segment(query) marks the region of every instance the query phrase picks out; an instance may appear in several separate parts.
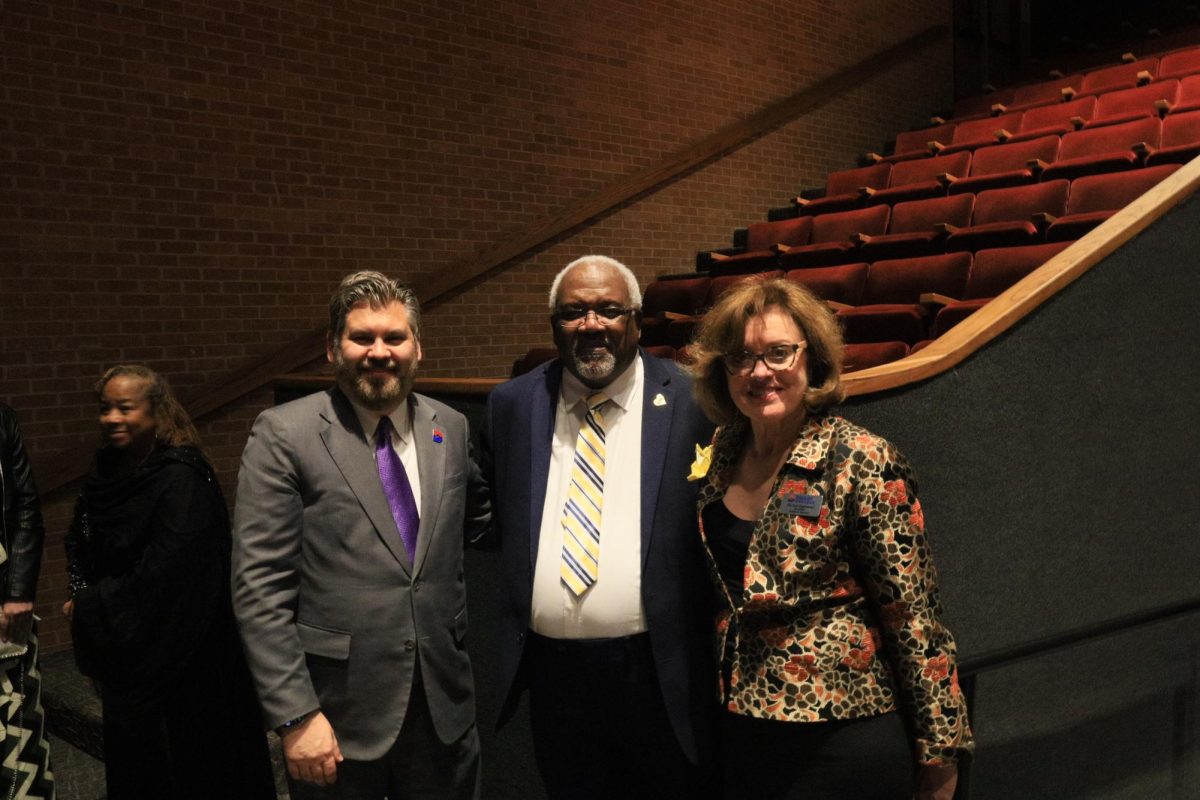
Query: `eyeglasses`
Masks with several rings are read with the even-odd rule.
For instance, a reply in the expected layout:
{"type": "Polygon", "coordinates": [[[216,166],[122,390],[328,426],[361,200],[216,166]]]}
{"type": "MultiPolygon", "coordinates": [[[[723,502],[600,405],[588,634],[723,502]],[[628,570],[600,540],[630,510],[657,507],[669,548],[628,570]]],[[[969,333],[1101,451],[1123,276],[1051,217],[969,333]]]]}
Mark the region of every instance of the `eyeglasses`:
{"type": "Polygon", "coordinates": [[[560,327],[569,329],[580,327],[584,324],[589,314],[593,314],[600,325],[607,327],[615,325],[625,317],[635,312],[636,309],[617,306],[603,306],[599,308],[566,307],[559,309],[551,316],[560,327]]]}
{"type": "Polygon", "coordinates": [[[731,375],[741,377],[750,375],[755,369],[757,362],[761,360],[770,371],[780,371],[792,367],[799,352],[806,347],[807,342],[795,344],[779,344],[771,346],[761,353],[754,353],[744,350],[722,355],[721,360],[727,372],[731,375]]]}

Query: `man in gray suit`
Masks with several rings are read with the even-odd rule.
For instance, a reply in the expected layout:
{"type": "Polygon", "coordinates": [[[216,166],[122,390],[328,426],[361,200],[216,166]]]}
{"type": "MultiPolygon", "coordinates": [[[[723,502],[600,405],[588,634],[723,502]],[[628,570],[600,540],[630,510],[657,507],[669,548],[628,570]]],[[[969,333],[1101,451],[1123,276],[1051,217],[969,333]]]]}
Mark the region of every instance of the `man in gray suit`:
{"type": "Polygon", "coordinates": [[[411,291],[375,271],[348,275],[331,300],[327,354],[336,374],[336,387],[265,411],[257,418],[243,455],[236,506],[233,569],[234,602],[247,655],[267,721],[282,738],[293,797],[382,798],[471,798],[479,794],[479,749],[471,668],[464,646],[467,621],[463,573],[463,542],[483,532],[490,514],[486,493],[469,453],[465,417],[443,404],[410,391],[421,355],[418,302],[411,291]]]}

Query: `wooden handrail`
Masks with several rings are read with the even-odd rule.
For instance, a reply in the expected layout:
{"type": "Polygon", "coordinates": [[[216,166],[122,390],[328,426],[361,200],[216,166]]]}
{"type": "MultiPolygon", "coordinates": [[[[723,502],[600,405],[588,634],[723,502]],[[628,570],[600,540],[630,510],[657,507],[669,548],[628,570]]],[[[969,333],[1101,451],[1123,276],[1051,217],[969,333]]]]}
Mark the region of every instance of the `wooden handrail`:
{"type": "Polygon", "coordinates": [[[1060,291],[1200,188],[1200,157],[1184,166],[1048,261],[917,353],[896,361],[847,374],[843,380],[850,397],[897,388],[923,380],[952,368],[1014,325],[1038,306],[1060,291]]]}
{"type": "MultiPolygon", "coordinates": [[[[950,35],[949,26],[935,25],[817,82],[670,155],[654,165],[614,181],[596,193],[570,205],[557,214],[538,220],[503,240],[486,247],[460,265],[444,270],[413,287],[424,309],[428,310],[470,281],[521,256],[538,250],[562,235],[598,219],[621,204],[663,188],[701,166],[733,152],[847,92],[859,88],[864,81],[908,59],[950,35]]],[[[322,356],[325,332],[323,326],[295,339],[247,369],[239,369],[179,398],[194,419],[199,419],[259,387],[322,356]]],[[[46,458],[34,457],[35,476],[41,491],[47,493],[83,475],[91,458],[91,449],[80,444],[46,458]]]]}

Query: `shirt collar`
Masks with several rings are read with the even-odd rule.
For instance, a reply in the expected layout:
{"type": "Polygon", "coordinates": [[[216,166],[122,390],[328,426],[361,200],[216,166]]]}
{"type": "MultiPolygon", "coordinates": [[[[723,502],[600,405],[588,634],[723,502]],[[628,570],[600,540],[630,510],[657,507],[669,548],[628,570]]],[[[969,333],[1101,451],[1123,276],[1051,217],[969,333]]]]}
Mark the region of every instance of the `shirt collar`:
{"type": "Polygon", "coordinates": [[[639,354],[627,368],[607,385],[597,390],[586,386],[575,376],[564,368],[563,372],[560,392],[564,406],[568,409],[573,409],[595,391],[600,391],[612,402],[626,412],[635,401],[636,387],[640,385],[643,368],[642,360],[639,354]]]}
{"type": "MultiPolygon", "coordinates": [[[[412,421],[410,404],[407,399],[399,407],[388,416],[401,442],[408,443],[412,437],[412,421]]],[[[371,410],[348,398],[359,420],[365,436],[368,442],[373,444],[379,421],[383,415],[371,410]]]]}

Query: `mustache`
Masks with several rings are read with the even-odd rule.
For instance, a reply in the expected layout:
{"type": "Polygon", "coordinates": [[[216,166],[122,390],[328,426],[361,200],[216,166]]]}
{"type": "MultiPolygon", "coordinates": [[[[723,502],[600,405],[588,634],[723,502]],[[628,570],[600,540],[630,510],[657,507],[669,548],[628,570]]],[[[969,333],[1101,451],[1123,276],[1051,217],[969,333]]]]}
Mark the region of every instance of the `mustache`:
{"type": "Polygon", "coordinates": [[[365,359],[355,366],[358,372],[362,372],[379,369],[398,370],[399,366],[397,361],[390,359],[377,360],[365,359]]]}

